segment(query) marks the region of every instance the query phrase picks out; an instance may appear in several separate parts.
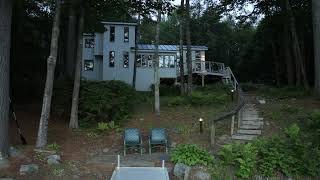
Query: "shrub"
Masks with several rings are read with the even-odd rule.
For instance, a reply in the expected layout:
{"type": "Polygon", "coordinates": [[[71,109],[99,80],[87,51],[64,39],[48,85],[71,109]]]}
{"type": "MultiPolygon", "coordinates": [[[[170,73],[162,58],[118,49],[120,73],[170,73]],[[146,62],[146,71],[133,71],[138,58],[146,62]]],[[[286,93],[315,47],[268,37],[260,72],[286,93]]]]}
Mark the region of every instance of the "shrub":
{"type": "Polygon", "coordinates": [[[207,166],[212,164],[214,159],[212,155],[207,151],[201,148],[196,145],[192,144],[186,144],[182,145],[179,145],[174,149],[170,155],[171,159],[172,162],[177,163],[179,162],[185,164],[189,166],[199,165],[203,165],[207,166]]]}
{"type": "Polygon", "coordinates": [[[119,81],[82,81],[81,84],[79,112],[80,110],[81,119],[84,119],[88,121],[94,120],[103,121],[107,120],[112,121],[119,121],[125,119],[129,115],[131,108],[135,102],[136,98],[136,93],[134,89],[129,85],[123,82],[119,81]]]}
{"type": "Polygon", "coordinates": [[[233,165],[237,167],[237,170],[236,175],[241,178],[248,178],[252,176],[254,172],[256,165],[256,160],[257,152],[256,148],[253,144],[249,143],[244,145],[239,144],[235,143],[237,144],[225,145],[223,148],[219,153],[219,155],[225,165],[233,165]]]}

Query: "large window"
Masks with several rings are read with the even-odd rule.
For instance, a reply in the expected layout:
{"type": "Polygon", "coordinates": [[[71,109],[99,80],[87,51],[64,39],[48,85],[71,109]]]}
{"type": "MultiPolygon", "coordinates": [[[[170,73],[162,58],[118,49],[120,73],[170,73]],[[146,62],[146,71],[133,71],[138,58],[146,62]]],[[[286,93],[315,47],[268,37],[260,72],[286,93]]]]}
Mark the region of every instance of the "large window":
{"type": "Polygon", "coordinates": [[[195,51],[195,59],[196,61],[200,61],[201,59],[201,55],[200,51],[195,51]]]}
{"type": "Polygon", "coordinates": [[[146,67],[144,68],[148,67],[152,68],[153,66],[153,55],[143,54],[144,55],[139,54],[138,56],[137,54],[137,57],[136,61],[137,59],[136,66],[139,67],[146,67]]]}
{"type": "Polygon", "coordinates": [[[94,48],[94,39],[90,38],[86,38],[88,39],[85,39],[85,48],[94,48]]]}
{"type": "Polygon", "coordinates": [[[129,66],[129,52],[125,51],[123,53],[123,66],[124,68],[128,68],[129,66]]]}
{"type": "Polygon", "coordinates": [[[112,26],[110,28],[110,42],[114,42],[115,40],[115,28],[116,27],[112,26]]]}
{"type": "MultiPolygon", "coordinates": [[[[154,55],[142,54],[138,54],[137,57],[137,67],[146,67],[153,68],[154,55]]],[[[159,57],[159,67],[162,68],[175,68],[175,56],[171,55],[162,55],[160,56],[159,57]]]]}
{"type": "Polygon", "coordinates": [[[114,67],[115,65],[115,51],[110,51],[109,54],[109,67],[114,67]]]}
{"type": "Polygon", "coordinates": [[[129,27],[124,27],[124,42],[129,42],[129,27]]]}
{"type": "Polygon", "coordinates": [[[92,60],[84,60],[84,71],[93,71],[94,69],[94,61],[92,60]]]}
{"type": "Polygon", "coordinates": [[[160,56],[159,59],[159,67],[162,68],[174,68],[175,66],[175,56],[160,56]]]}

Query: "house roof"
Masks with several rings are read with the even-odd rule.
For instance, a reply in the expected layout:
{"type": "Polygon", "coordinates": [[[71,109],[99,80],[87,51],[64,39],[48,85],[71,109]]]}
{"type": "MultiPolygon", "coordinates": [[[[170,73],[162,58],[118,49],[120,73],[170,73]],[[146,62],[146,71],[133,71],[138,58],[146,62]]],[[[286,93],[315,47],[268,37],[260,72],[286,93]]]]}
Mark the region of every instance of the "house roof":
{"type": "MultiPolygon", "coordinates": [[[[179,45],[159,45],[159,51],[166,52],[175,51],[175,52],[179,50],[179,45]]],[[[138,50],[149,51],[155,51],[155,45],[151,44],[138,44],[137,47],[138,45],[138,50]]],[[[192,45],[191,48],[193,50],[204,50],[204,51],[208,50],[208,47],[204,46],[202,46],[192,45]]],[[[188,46],[183,46],[184,49],[188,48],[186,47],[188,46]]]]}
{"type": "Polygon", "coordinates": [[[137,26],[137,23],[127,22],[113,22],[107,21],[109,22],[101,22],[102,24],[113,25],[122,25],[133,26],[137,26]]]}

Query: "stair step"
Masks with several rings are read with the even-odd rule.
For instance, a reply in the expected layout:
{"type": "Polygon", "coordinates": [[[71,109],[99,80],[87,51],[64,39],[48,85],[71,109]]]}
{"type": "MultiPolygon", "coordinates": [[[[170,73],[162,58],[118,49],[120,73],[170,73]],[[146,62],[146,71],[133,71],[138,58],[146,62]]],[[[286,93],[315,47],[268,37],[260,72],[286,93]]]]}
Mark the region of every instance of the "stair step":
{"type": "Polygon", "coordinates": [[[263,118],[255,117],[242,117],[241,119],[244,121],[263,121],[263,118]]]}
{"type": "Polygon", "coordinates": [[[244,125],[250,125],[259,126],[263,126],[264,123],[261,121],[242,121],[241,124],[244,125]]]}
{"type": "Polygon", "coordinates": [[[237,132],[238,134],[242,134],[255,135],[261,135],[261,130],[253,130],[239,129],[237,132]]]}
{"type": "Polygon", "coordinates": [[[258,130],[262,129],[262,127],[257,125],[240,125],[239,129],[252,130],[258,130]]]}
{"type": "Polygon", "coordinates": [[[234,134],[236,135],[232,135],[232,139],[237,140],[241,140],[250,141],[257,138],[257,135],[250,135],[238,134],[234,134]]]}

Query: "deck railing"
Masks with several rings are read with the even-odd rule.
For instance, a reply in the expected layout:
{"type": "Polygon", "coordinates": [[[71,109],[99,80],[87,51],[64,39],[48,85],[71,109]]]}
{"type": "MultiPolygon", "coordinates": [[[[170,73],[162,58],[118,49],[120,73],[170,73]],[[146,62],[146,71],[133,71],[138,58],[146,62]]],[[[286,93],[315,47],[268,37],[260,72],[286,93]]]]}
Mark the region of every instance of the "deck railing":
{"type": "Polygon", "coordinates": [[[225,70],[225,79],[229,79],[230,80],[232,85],[235,91],[236,90],[237,90],[239,86],[239,84],[232,71],[230,67],[226,67],[225,70]]]}
{"type": "MultiPolygon", "coordinates": [[[[225,71],[225,68],[224,63],[209,61],[192,61],[192,69],[193,73],[194,73],[213,74],[223,76],[225,71]]],[[[188,74],[187,64],[185,62],[184,64],[184,69],[185,75],[188,74]]],[[[180,75],[180,71],[179,64],[177,64],[177,74],[180,75]]]]}

